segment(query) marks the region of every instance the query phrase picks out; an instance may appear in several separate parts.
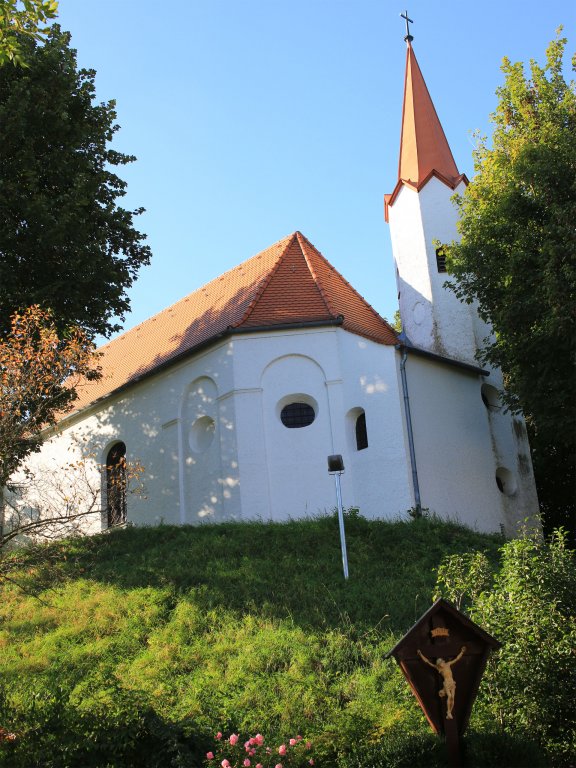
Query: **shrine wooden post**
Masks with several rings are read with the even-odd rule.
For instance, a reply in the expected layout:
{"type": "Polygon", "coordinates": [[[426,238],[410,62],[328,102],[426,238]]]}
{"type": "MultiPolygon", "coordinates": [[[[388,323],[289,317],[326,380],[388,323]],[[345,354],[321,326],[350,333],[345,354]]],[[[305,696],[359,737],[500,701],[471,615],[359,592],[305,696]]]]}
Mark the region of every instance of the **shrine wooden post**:
{"type": "Polygon", "coordinates": [[[387,655],[395,658],[399,665],[433,730],[445,738],[448,751],[449,764],[451,768],[460,768],[463,764],[461,748],[461,738],[468,724],[473,703],[477,693],[490,651],[500,648],[501,644],[442,597],[432,605],[387,655]]]}

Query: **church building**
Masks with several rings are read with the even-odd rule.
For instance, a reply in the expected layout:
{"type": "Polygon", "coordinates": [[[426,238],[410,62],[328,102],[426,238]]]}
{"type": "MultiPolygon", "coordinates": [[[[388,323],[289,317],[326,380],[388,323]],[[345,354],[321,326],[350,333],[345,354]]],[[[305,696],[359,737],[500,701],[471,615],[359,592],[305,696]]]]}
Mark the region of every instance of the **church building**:
{"type": "Polygon", "coordinates": [[[501,373],[480,368],[474,355],[490,332],[472,305],[463,304],[445,287],[445,264],[434,243],[455,240],[457,212],[450,196],[464,191],[467,180],[458,170],[408,37],[398,179],[385,201],[397,274],[402,333],[398,335],[301,232],[294,232],[101,348],[102,379],[83,386],[73,412],[66,415],[27,464],[35,472],[59,472],[75,458],[84,457],[91,483],[100,490],[102,511],[94,522],[95,530],[129,522],[137,525],[180,524],[257,519],[279,521],[330,512],[335,506],[334,480],[328,473],[327,456],[341,453],[346,468],[341,478],[344,507],[355,507],[367,518],[396,518],[412,508],[420,508],[481,530],[513,532],[522,520],[539,512],[525,427],[522,418],[506,413],[500,402],[501,373]],[[124,486],[125,464],[141,463],[146,497],[130,496],[124,486]]]}

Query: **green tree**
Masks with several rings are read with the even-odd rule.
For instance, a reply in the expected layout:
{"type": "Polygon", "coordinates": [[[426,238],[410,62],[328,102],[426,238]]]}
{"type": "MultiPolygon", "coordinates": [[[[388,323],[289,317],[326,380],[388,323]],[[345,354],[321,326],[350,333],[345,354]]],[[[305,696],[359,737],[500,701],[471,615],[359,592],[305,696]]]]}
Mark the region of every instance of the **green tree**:
{"type": "Polygon", "coordinates": [[[15,65],[27,66],[26,60],[22,54],[21,37],[25,36],[40,41],[49,31],[49,27],[45,26],[48,22],[56,17],[59,3],[55,0],[4,0],[0,0],[0,66],[9,62],[15,65]]]}
{"type": "Polygon", "coordinates": [[[495,335],[480,353],[481,362],[502,368],[505,379],[507,404],[513,411],[523,410],[529,427],[539,495],[545,519],[550,526],[565,524],[576,530],[574,497],[576,454],[575,299],[576,271],[576,94],[573,82],[567,83],[562,73],[566,39],[558,37],[547,48],[547,63],[543,68],[531,60],[529,77],[522,64],[503,59],[504,85],[498,89],[499,102],[492,119],[495,126],[491,145],[482,138],[475,153],[475,177],[459,200],[461,241],[446,246],[448,270],[458,279],[452,287],[463,302],[478,300],[480,315],[492,325],[495,335]]]}
{"type": "Polygon", "coordinates": [[[50,310],[60,331],[70,326],[82,327],[89,336],[108,335],[120,327],[112,318],[123,318],[130,304],[126,293],[141,266],[149,262],[150,250],[142,241],[146,238],[133,227],[133,217],[143,210],[130,211],[118,206],[118,199],[125,194],[126,184],[110,169],[132,162],[135,158],[108,148],[117,128],[114,102],[95,104],[94,70],[77,70],[76,53],[69,46],[70,36],[53,26],[43,46],[27,36],[20,41],[28,67],[0,67],[0,329],[8,330],[12,313],[35,304],[50,310]]]}
{"type": "Polygon", "coordinates": [[[490,658],[480,690],[476,715],[485,728],[498,727],[502,732],[522,737],[527,741],[535,739],[546,752],[553,766],[571,766],[576,749],[576,712],[573,699],[573,682],[576,678],[576,564],[574,552],[568,548],[564,533],[556,531],[549,541],[543,541],[539,534],[527,532],[524,537],[505,543],[501,549],[500,567],[492,575],[490,563],[482,553],[447,556],[438,570],[436,597],[442,595],[450,600],[464,602],[469,616],[502,643],[502,648],[490,658]],[[472,578],[464,565],[472,565],[477,577],[472,578]]]}

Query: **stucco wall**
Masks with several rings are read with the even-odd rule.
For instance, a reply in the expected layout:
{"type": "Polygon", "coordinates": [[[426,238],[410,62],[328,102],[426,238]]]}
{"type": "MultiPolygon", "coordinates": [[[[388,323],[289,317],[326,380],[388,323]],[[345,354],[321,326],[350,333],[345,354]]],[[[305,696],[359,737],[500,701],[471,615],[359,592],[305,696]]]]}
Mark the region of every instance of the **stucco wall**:
{"type": "Polygon", "coordinates": [[[502,524],[508,533],[513,533],[522,520],[537,514],[537,502],[526,443],[517,442],[516,435],[521,419],[515,419],[501,410],[495,412],[484,404],[480,393],[485,378],[409,354],[406,366],[415,440],[415,446],[422,505],[443,516],[447,516],[483,531],[499,531],[502,524]],[[506,467],[514,478],[514,493],[504,493],[497,487],[496,472],[501,467],[506,467]]]}
{"type": "Polygon", "coordinates": [[[462,182],[454,191],[434,177],[418,192],[404,185],[390,210],[390,230],[397,271],[400,311],[404,330],[413,344],[438,354],[473,363],[475,351],[490,330],[478,317],[475,305],[462,304],[452,291],[443,287],[450,275],[438,272],[434,241],[450,242],[457,237],[457,208],[450,198],[456,193],[462,194],[465,186],[462,182]]]}
{"type": "Polygon", "coordinates": [[[67,420],[63,432],[48,440],[40,455],[31,458],[31,464],[47,473],[49,467],[66,464],[72,451],[87,458],[93,486],[103,486],[102,466],[111,447],[120,440],[126,444],[128,463],[139,462],[143,467],[144,495],[128,497],[128,520],[139,524],[184,523],[250,518],[279,520],[329,511],[335,506],[334,480],[327,473],[327,456],[336,452],[344,455],[346,471],[341,480],[345,506],[358,506],[366,516],[392,516],[411,506],[394,350],[336,328],[236,335],[218,346],[143,381],[77,417],[67,420]],[[313,423],[305,428],[289,429],[279,420],[282,405],[292,399],[311,401],[317,414],[313,423]],[[351,414],[362,411],[366,413],[369,448],[357,451],[351,414]]]}
{"type": "Polygon", "coordinates": [[[341,480],[344,506],[356,506],[368,517],[393,515],[409,506],[402,423],[399,405],[394,350],[338,329],[327,329],[236,337],[234,360],[237,388],[234,398],[242,406],[238,408],[238,454],[241,470],[242,506],[258,516],[278,520],[331,510],[336,504],[334,480],[327,472],[327,456],[336,453],[343,454],[346,470],[341,480]],[[281,424],[280,413],[283,405],[290,400],[302,400],[312,404],[316,412],[315,422],[304,428],[290,429],[281,424]],[[366,412],[369,446],[359,452],[352,435],[349,413],[356,408],[366,412]],[[256,470],[266,466],[265,483],[256,470]],[[262,432],[254,428],[260,424],[262,432]]]}
{"type": "MultiPolygon", "coordinates": [[[[86,456],[91,487],[101,488],[105,483],[101,468],[111,447],[119,440],[126,444],[128,462],[139,461],[143,467],[144,497],[128,496],[128,521],[140,524],[216,522],[229,519],[281,520],[331,511],[336,503],[334,480],[327,472],[327,456],[335,453],[343,455],[346,470],[342,478],[343,505],[358,507],[364,516],[391,518],[405,512],[414,501],[399,372],[400,354],[392,347],[380,345],[335,327],[233,336],[216,347],[145,380],[66,423],[66,428],[47,442],[41,453],[30,458],[30,466],[47,473],[86,456]],[[314,406],[315,420],[304,428],[287,428],[279,418],[284,403],[304,401],[314,406]],[[368,447],[358,450],[354,425],[359,414],[365,413],[368,447]]],[[[535,513],[536,501],[525,433],[521,419],[513,419],[497,406],[485,407],[481,397],[482,378],[439,363],[408,355],[407,370],[422,504],[440,515],[452,517],[482,530],[513,529],[516,520],[535,513]],[[505,476],[507,494],[499,491],[494,477],[498,469],[511,473],[505,476]]]]}

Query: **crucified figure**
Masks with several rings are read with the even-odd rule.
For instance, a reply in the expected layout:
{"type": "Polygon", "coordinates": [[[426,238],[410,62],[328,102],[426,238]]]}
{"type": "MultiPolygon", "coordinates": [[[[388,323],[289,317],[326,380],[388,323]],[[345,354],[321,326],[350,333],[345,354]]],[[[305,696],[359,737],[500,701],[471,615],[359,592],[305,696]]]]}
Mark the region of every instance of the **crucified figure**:
{"type": "Polygon", "coordinates": [[[456,683],[453,677],[451,667],[459,661],[466,651],[466,646],[463,646],[457,656],[449,662],[441,658],[437,658],[435,663],[431,661],[418,649],[417,652],[421,659],[431,667],[438,671],[443,680],[443,685],[439,692],[439,696],[447,699],[447,710],[446,719],[453,719],[452,711],[454,706],[456,683]]]}

